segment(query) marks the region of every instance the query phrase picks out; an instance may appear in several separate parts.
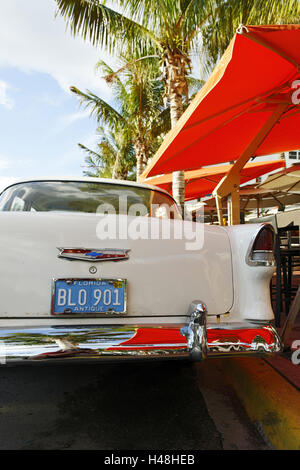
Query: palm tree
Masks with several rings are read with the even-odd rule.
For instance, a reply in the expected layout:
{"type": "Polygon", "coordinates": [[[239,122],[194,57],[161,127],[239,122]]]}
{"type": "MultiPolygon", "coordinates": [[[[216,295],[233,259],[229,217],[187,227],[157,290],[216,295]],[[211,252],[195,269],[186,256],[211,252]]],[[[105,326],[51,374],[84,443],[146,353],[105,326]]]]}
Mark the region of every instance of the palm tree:
{"type": "Polygon", "coordinates": [[[97,151],[94,151],[81,144],[78,144],[81,149],[88,155],[85,158],[85,165],[88,169],[83,172],[85,176],[119,179],[135,179],[135,173],[134,169],[135,165],[135,154],[133,144],[126,131],[117,131],[115,132],[99,127],[97,131],[101,141],[97,145],[97,151]]]}
{"type": "Polygon", "coordinates": [[[164,110],[163,95],[164,88],[161,82],[157,77],[159,72],[157,62],[153,59],[156,57],[150,54],[141,61],[139,57],[139,51],[134,53],[127,53],[121,57],[122,67],[115,71],[111,71],[104,67],[103,72],[106,73],[105,79],[112,84],[121,105],[122,113],[126,119],[126,125],[130,130],[133,141],[136,154],[137,171],[136,172],[138,180],[146,165],[161,143],[162,137],[170,128],[170,117],[169,110],[164,110]]]}
{"type": "MultiPolygon", "coordinates": [[[[173,128],[183,112],[183,97],[188,95],[187,77],[191,67],[191,55],[195,50],[200,55],[200,33],[204,31],[204,45],[209,46],[209,38],[216,38],[214,45],[208,52],[210,57],[215,58],[218,54],[218,48],[220,44],[224,45],[229,42],[233,31],[239,21],[253,20],[266,23],[298,14],[300,8],[298,0],[214,0],[138,0],[121,0],[112,2],[118,9],[122,8],[122,13],[106,6],[104,1],[96,0],[56,0],[58,7],[58,11],[67,21],[74,35],[79,34],[88,39],[95,45],[105,47],[116,54],[121,54],[125,48],[133,51],[140,50],[144,53],[151,49],[159,58],[165,89],[166,99],[170,102],[171,123],[173,128]]],[[[184,204],[184,172],[175,172],[173,195],[182,208],[184,204]]]]}
{"type": "MultiPolygon", "coordinates": [[[[113,132],[114,141],[123,140],[125,135],[127,140],[131,142],[135,152],[136,162],[136,175],[138,179],[149,159],[155,152],[161,143],[163,136],[170,127],[169,111],[163,108],[163,86],[157,78],[157,71],[154,63],[141,62],[135,59],[130,62],[128,55],[123,61],[123,65],[120,70],[114,72],[105,62],[101,61],[96,65],[105,75],[106,80],[112,85],[115,102],[115,108],[90,91],[83,92],[73,86],[70,90],[78,96],[81,105],[91,110],[91,115],[95,116],[98,122],[104,125],[113,132]]],[[[90,151],[89,157],[97,157],[90,151]]],[[[90,150],[80,146],[85,152],[90,150]]],[[[102,128],[102,135],[105,133],[102,128]]]]}

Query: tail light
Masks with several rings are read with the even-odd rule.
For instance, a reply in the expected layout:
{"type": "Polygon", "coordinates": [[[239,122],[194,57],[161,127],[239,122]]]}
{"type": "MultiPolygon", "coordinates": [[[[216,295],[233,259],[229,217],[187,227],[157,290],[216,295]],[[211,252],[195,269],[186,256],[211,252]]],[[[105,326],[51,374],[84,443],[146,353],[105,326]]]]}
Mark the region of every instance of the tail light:
{"type": "Polygon", "coordinates": [[[275,266],[275,257],[274,253],[275,247],[275,233],[273,227],[270,225],[264,225],[260,230],[256,236],[254,240],[250,246],[247,257],[247,263],[252,266],[275,266]]]}

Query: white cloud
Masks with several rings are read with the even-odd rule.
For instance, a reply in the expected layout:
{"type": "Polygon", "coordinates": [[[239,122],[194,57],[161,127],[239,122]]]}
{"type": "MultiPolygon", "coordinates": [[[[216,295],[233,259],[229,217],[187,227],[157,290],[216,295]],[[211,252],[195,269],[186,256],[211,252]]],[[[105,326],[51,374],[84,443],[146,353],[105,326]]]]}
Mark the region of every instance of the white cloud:
{"type": "Polygon", "coordinates": [[[59,117],[57,119],[56,125],[50,129],[49,130],[47,134],[47,138],[55,136],[66,130],[67,128],[76,122],[82,119],[84,119],[90,116],[90,111],[88,110],[80,110],[75,112],[66,114],[59,117]]]}
{"type": "MultiPolygon", "coordinates": [[[[0,105],[2,105],[8,109],[12,109],[14,105],[14,104],[13,100],[9,97],[7,91],[10,87],[10,86],[7,82],[0,80],[0,105]]],[[[1,161],[0,164],[1,166],[1,161]]]]}
{"type": "Polygon", "coordinates": [[[38,102],[44,104],[45,104],[51,107],[59,107],[62,103],[62,99],[57,97],[58,96],[52,96],[46,92],[41,95],[42,96],[37,97],[38,102]]]}
{"type": "Polygon", "coordinates": [[[79,111],[72,113],[66,115],[62,117],[61,122],[64,127],[66,127],[81,119],[83,119],[90,116],[90,111],[88,110],[82,110],[84,111],[79,111]]]}
{"type": "Polygon", "coordinates": [[[95,75],[94,69],[96,62],[100,59],[111,61],[108,55],[84,41],[79,37],[74,38],[66,28],[65,21],[60,17],[54,18],[56,7],[55,0],[10,0],[1,4],[0,27],[0,66],[11,66],[16,67],[26,72],[36,71],[50,74],[64,90],[68,91],[71,84],[83,89],[90,89],[103,95],[110,95],[110,91],[105,82],[95,75]]]}

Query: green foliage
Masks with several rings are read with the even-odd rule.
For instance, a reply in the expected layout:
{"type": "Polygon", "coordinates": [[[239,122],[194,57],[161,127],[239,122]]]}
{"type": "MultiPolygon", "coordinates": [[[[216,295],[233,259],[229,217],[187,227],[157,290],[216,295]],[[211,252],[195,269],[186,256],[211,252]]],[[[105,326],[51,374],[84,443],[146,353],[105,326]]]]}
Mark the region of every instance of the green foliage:
{"type": "Polygon", "coordinates": [[[90,91],[84,92],[73,86],[71,90],[79,99],[80,105],[91,111],[91,116],[95,117],[98,123],[105,126],[98,129],[101,141],[96,152],[80,144],[81,149],[87,153],[86,162],[90,169],[85,174],[96,174],[100,176],[115,177],[116,175],[113,170],[117,157],[120,167],[117,173],[118,178],[126,178],[133,175],[133,169],[136,165],[136,151],[141,148],[144,166],[158,148],[161,143],[163,136],[170,128],[169,110],[165,110],[163,106],[163,96],[164,88],[162,83],[157,77],[159,72],[156,57],[152,55],[141,60],[136,56],[131,57],[128,53],[120,59],[121,68],[115,72],[109,65],[102,61],[97,63],[97,70],[105,75],[106,79],[112,88],[114,99],[114,107],[90,91]]]}
{"type": "Polygon", "coordinates": [[[215,0],[209,19],[202,29],[203,41],[204,48],[207,54],[208,62],[212,65],[218,60],[228,46],[231,39],[234,35],[239,25],[279,24],[283,24],[299,22],[300,4],[299,0],[230,0],[226,1],[222,0],[215,0]]]}
{"type": "MultiPolygon", "coordinates": [[[[106,6],[105,1],[93,0],[56,0],[58,9],[56,15],[59,14],[64,17],[74,36],[78,34],[87,39],[94,45],[99,45],[103,46],[110,52],[116,52],[121,53],[128,49],[128,42],[132,45],[138,43],[145,47],[157,40],[151,33],[128,17],[106,6]],[[126,30],[126,35],[123,34],[126,30]]],[[[117,9],[119,6],[119,2],[115,2],[117,9]]],[[[158,48],[160,43],[157,43],[158,48]]]]}
{"type": "Polygon", "coordinates": [[[106,7],[105,1],[93,0],[56,0],[57,6],[57,14],[62,15],[71,31],[74,35],[80,35],[85,39],[90,40],[92,44],[103,47],[116,55],[124,57],[125,52],[132,56],[141,57],[156,54],[160,66],[164,64],[165,54],[178,52],[187,56],[192,49],[199,49],[199,34],[210,13],[211,2],[206,0],[116,0],[112,2],[116,10],[106,7]]]}
{"type": "Polygon", "coordinates": [[[111,106],[105,101],[99,97],[88,90],[84,93],[77,88],[73,86],[69,89],[78,96],[80,105],[86,109],[90,108],[90,115],[96,118],[97,122],[107,124],[110,128],[114,128],[126,125],[126,122],[124,118],[116,109],[111,106]]]}
{"type": "Polygon", "coordinates": [[[108,178],[113,178],[135,180],[135,166],[134,151],[132,143],[127,137],[126,133],[122,132],[114,133],[103,128],[99,127],[97,131],[99,137],[99,141],[97,145],[97,151],[94,151],[81,144],[78,144],[81,149],[86,153],[85,162],[85,166],[87,169],[83,172],[85,176],[108,178]]]}
{"type": "Polygon", "coordinates": [[[104,47],[115,54],[120,55],[127,51],[140,57],[154,51],[159,56],[162,65],[165,53],[177,51],[189,57],[192,51],[202,56],[202,62],[207,59],[209,68],[217,61],[228,45],[239,24],[275,24],[299,21],[300,5],[299,0],[154,0],[115,0],[111,2],[112,8],[107,7],[105,1],[95,0],[56,0],[57,6],[57,13],[63,16],[74,35],[80,35],[94,44],[104,47]],[[203,48],[201,43],[203,38],[203,48]]]}

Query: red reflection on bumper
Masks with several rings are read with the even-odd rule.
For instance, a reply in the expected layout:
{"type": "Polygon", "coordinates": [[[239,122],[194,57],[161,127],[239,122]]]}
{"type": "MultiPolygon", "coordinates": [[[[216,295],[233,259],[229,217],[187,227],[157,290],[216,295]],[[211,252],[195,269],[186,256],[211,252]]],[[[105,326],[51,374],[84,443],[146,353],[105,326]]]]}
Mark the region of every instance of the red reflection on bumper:
{"type": "Polygon", "coordinates": [[[137,328],[136,333],[132,338],[120,344],[116,347],[106,349],[111,351],[118,350],[121,345],[122,350],[141,349],[170,349],[174,348],[178,349],[178,345],[183,348],[186,348],[186,338],[182,336],[178,327],[162,328],[143,328],[137,328]]]}
{"type": "MultiPolygon", "coordinates": [[[[187,347],[187,342],[185,337],[180,333],[180,329],[178,327],[160,328],[136,328],[136,334],[130,339],[121,343],[117,346],[106,349],[112,351],[116,351],[120,349],[124,350],[141,349],[147,350],[154,349],[183,349],[187,347]]],[[[238,344],[242,344],[246,347],[250,348],[252,343],[258,338],[270,345],[274,342],[274,333],[266,327],[260,328],[234,329],[208,328],[207,331],[207,345],[212,347],[216,344],[222,343],[223,344],[229,343],[238,344]]]]}
{"type": "Polygon", "coordinates": [[[273,343],[274,339],[274,335],[272,331],[265,327],[266,328],[240,329],[208,329],[207,331],[208,343],[212,345],[215,343],[237,342],[251,345],[256,338],[258,337],[265,341],[269,344],[273,343]]]}

